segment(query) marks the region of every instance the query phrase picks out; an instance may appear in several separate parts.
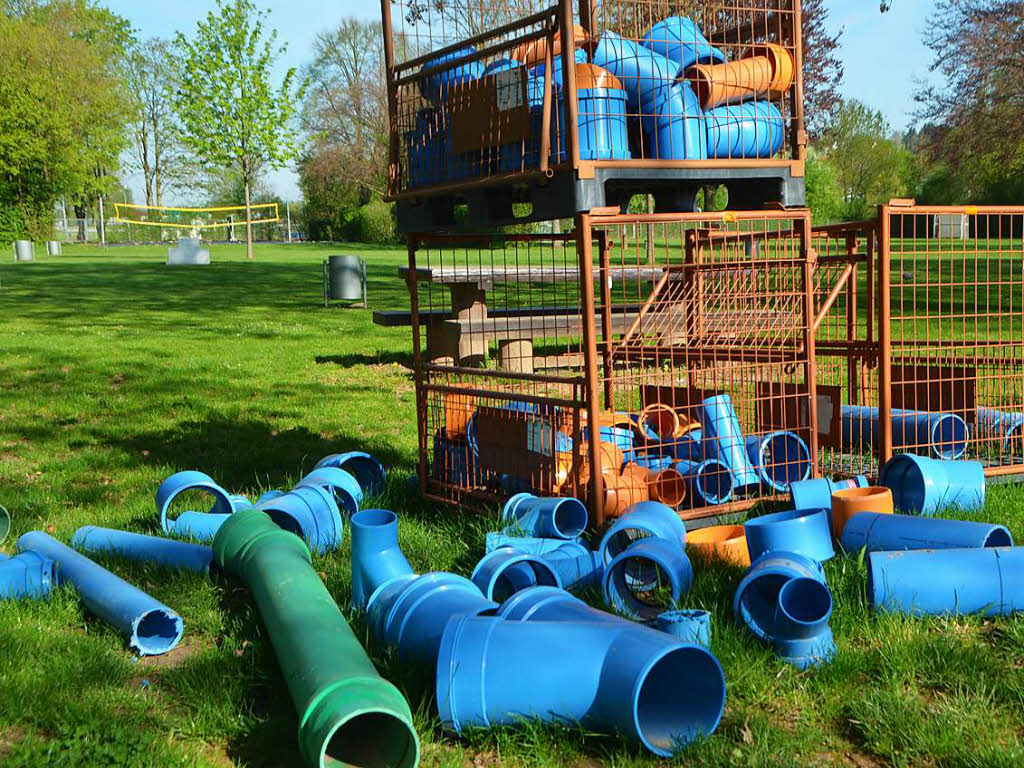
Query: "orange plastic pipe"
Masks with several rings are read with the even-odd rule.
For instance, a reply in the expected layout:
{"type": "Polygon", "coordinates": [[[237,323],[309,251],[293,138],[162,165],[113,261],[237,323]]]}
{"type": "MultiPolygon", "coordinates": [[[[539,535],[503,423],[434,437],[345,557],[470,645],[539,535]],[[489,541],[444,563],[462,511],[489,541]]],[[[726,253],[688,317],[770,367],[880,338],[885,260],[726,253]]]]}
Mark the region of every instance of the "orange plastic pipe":
{"type": "MultiPolygon", "coordinates": [[[[531,42],[522,44],[513,49],[511,56],[514,60],[523,62],[529,67],[545,61],[547,52],[547,38],[541,38],[531,42]]],[[[574,28],[574,47],[580,47],[588,42],[590,36],[582,26],[577,24],[574,28]]],[[[560,32],[554,35],[553,49],[551,53],[552,58],[559,56],[561,52],[561,40],[560,32]]]]}
{"type": "Polygon", "coordinates": [[[604,491],[604,511],[606,516],[612,517],[621,515],[631,506],[642,501],[646,501],[650,499],[647,481],[648,473],[646,469],[635,464],[628,464],[620,475],[606,473],[602,475],[602,484],[604,491]]]}
{"type": "Polygon", "coordinates": [[[688,69],[685,75],[697,94],[702,109],[707,110],[723,104],[745,101],[768,94],[773,82],[773,72],[772,61],[766,56],[755,56],[724,64],[698,64],[688,69]]]}
{"type": "Polygon", "coordinates": [[[744,58],[758,57],[762,56],[770,59],[772,70],[772,78],[768,90],[770,98],[775,99],[783,97],[789,90],[792,84],[794,75],[794,63],[793,58],[789,51],[784,47],[774,43],[764,43],[753,46],[745,52],[744,58]]]}
{"type": "Polygon", "coordinates": [[[687,547],[700,552],[708,560],[715,560],[748,568],[750,561],[744,526],[740,525],[723,525],[703,528],[687,532],[687,547]]]}
{"type": "Polygon", "coordinates": [[[833,536],[836,540],[841,539],[848,520],[855,514],[863,512],[872,512],[891,515],[894,511],[893,497],[890,488],[870,486],[870,487],[841,489],[832,494],[831,501],[832,512],[831,517],[831,528],[833,536]]]}
{"type": "Polygon", "coordinates": [[[650,499],[661,502],[674,508],[682,504],[686,497],[687,484],[682,474],[673,468],[669,468],[651,474],[648,482],[650,499]]]}

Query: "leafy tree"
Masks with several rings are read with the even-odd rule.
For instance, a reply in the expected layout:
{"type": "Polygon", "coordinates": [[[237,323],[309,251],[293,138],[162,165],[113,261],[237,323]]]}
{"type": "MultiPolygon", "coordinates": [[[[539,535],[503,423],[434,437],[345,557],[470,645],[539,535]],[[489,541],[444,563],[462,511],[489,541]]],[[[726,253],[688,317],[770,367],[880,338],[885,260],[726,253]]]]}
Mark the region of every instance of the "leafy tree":
{"type": "Polygon", "coordinates": [[[286,44],[277,45],[277,30],[266,32],[265,21],[269,12],[258,11],[250,0],[217,0],[217,10],[198,23],[194,38],[190,39],[179,33],[174,41],[182,62],[182,77],[173,95],[174,107],[183,124],[185,144],[205,163],[239,174],[245,189],[247,257],[252,260],[251,189],[260,168],[282,168],[298,155],[298,134],[291,124],[296,102],[303,98],[305,86],[296,84],[296,71],[291,67],[276,86],[271,82],[273,65],[286,50],[286,44]]]}
{"type": "Polygon", "coordinates": [[[828,17],[829,11],[824,0],[805,0],[801,5],[802,15],[803,67],[805,126],[811,139],[816,139],[827,126],[841,100],[840,89],[844,71],[837,54],[843,30],[832,26],[828,17]]]}
{"type": "Polygon", "coordinates": [[[810,210],[815,224],[826,224],[841,221],[846,213],[846,203],[837,170],[823,154],[812,147],[808,151],[805,168],[806,202],[810,210]]]}

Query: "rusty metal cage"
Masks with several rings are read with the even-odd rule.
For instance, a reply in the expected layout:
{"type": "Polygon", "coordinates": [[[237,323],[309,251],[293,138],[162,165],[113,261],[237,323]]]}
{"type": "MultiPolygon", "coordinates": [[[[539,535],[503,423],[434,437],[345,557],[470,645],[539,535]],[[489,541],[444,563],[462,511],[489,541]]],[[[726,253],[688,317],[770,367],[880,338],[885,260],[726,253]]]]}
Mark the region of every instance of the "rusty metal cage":
{"type": "Polygon", "coordinates": [[[448,229],[463,216],[477,225],[569,218],[577,213],[612,204],[624,209],[634,194],[653,194],[657,212],[693,210],[701,188],[725,183],[732,208],[758,207],[766,201],[802,206],[805,145],[799,0],[745,0],[741,2],[664,2],[660,0],[614,0],[599,3],[560,1],[549,6],[532,0],[506,2],[382,0],[390,118],[390,198],[398,201],[399,228],[410,233],[448,229]]]}

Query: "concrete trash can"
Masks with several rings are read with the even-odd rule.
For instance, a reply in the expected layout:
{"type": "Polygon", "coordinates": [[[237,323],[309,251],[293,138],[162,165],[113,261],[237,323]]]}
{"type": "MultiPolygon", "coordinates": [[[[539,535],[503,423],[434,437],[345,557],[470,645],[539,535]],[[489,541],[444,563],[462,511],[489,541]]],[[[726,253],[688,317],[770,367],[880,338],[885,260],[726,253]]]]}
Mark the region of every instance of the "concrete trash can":
{"type": "Polygon", "coordinates": [[[46,242],[47,252],[48,256],[60,256],[62,253],[62,246],[60,241],[51,240],[46,242]]]}
{"type": "Polygon", "coordinates": [[[14,243],[16,261],[34,261],[34,243],[29,240],[16,240],[14,243]]]}

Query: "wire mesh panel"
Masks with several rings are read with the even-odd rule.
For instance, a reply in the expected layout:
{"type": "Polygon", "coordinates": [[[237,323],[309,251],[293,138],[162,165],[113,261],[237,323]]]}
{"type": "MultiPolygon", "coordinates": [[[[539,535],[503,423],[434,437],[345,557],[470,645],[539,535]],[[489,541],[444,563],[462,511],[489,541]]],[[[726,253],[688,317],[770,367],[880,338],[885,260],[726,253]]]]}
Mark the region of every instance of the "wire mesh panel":
{"type": "Polygon", "coordinates": [[[976,459],[985,463],[987,473],[1019,472],[1024,461],[1024,214],[1024,208],[926,207],[899,204],[882,207],[881,269],[886,283],[880,320],[887,333],[882,341],[883,360],[887,360],[879,393],[890,395],[875,423],[889,411],[891,426],[879,445],[884,460],[892,453],[907,452],[940,459],[976,459]]]}

